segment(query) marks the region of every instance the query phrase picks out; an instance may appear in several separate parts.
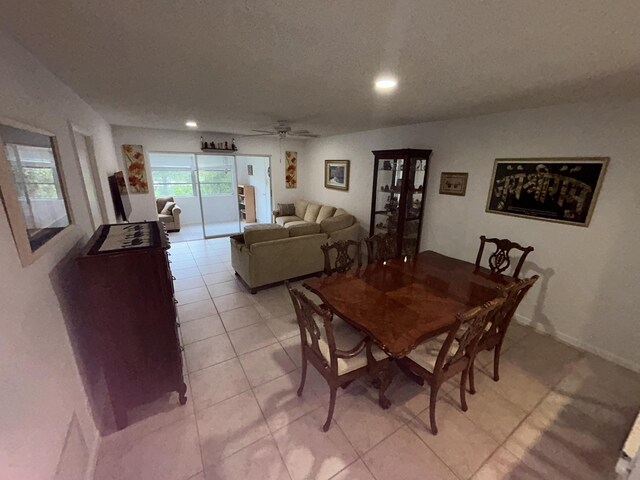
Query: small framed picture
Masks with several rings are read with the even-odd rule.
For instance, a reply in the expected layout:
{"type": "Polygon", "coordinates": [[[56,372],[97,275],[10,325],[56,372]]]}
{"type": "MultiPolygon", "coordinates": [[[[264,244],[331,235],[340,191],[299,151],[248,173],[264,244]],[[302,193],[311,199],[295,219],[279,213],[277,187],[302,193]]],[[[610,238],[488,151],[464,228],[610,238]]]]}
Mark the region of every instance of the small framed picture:
{"type": "Polygon", "coordinates": [[[253,176],[253,165],[249,164],[247,166],[248,171],[248,175],[251,176],[253,176]]]}
{"type": "Polygon", "coordinates": [[[448,195],[465,196],[468,177],[468,173],[454,172],[442,172],[441,177],[439,193],[448,195]]]}
{"type": "Polygon", "coordinates": [[[347,191],[349,187],[350,160],[325,160],[325,188],[347,191]]]}

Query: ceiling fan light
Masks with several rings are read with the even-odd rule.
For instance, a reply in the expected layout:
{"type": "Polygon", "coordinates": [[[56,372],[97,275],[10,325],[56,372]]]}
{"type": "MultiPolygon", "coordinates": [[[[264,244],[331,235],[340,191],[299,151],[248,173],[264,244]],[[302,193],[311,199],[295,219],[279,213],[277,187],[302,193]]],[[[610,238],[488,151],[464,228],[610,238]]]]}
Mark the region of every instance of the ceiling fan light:
{"type": "Polygon", "coordinates": [[[398,82],[396,78],[392,77],[380,77],[375,80],[375,87],[376,91],[383,93],[391,92],[397,88],[398,82]]]}

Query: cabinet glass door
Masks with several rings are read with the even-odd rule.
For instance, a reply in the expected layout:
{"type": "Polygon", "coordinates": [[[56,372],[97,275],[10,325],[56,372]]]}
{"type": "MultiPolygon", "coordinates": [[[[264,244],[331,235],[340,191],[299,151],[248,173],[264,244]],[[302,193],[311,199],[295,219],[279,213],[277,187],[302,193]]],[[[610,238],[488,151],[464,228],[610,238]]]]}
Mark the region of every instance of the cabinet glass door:
{"type": "Polygon", "coordinates": [[[404,159],[380,159],[378,163],[378,169],[376,173],[375,217],[374,233],[393,233],[397,232],[400,209],[404,163],[404,159]]]}
{"type": "Polygon", "coordinates": [[[424,195],[427,160],[418,158],[410,158],[409,163],[407,197],[405,205],[405,220],[402,235],[402,255],[412,255],[417,251],[421,224],[424,195]]]}

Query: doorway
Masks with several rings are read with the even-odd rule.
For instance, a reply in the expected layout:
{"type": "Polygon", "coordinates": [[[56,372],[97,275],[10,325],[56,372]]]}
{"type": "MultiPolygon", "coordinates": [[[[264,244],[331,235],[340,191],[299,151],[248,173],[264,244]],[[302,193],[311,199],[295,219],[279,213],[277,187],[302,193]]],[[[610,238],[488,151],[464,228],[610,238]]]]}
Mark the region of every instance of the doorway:
{"type": "Polygon", "coordinates": [[[103,202],[99,199],[103,197],[100,192],[99,181],[93,146],[93,142],[90,135],[86,135],[81,132],[72,125],[70,126],[83,184],[83,188],[85,199],[89,212],[92,231],[95,231],[98,227],[104,223],[106,216],[105,208],[103,202]]]}
{"type": "Polygon", "coordinates": [[[171,241],[189,241],[228,236],[242,232],[246,226],[255,223],[271,223],[271,199],[270,156],[262,155],[226,155],[202,153],[184,153],[150,152],[149,157],[155,198],[171,196],[180,208],[180,232],[170,233],[171,241]],[[255,218],[245,214],[255,210],[255,218]]]}

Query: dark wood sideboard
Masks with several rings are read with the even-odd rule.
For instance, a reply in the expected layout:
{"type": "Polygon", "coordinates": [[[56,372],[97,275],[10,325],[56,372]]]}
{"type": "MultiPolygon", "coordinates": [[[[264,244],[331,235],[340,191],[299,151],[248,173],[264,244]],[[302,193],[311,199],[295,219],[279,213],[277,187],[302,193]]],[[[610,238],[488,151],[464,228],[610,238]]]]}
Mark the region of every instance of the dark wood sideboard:
{"type": "Polygon", "coordinates": [[[171,270],[168,238],[160,221],[100,226],[77,258],[82,281],[83,307],[87,327],[82,341],[90,342],[91,360],[99,363],[105,382],[110,406],[118,429],[128,426],[127,410],[135,406],[149,402],[168,392],[178,391],[180,404],[186,403],[186,385],[183,378],[182,360],[171,270]]]}

